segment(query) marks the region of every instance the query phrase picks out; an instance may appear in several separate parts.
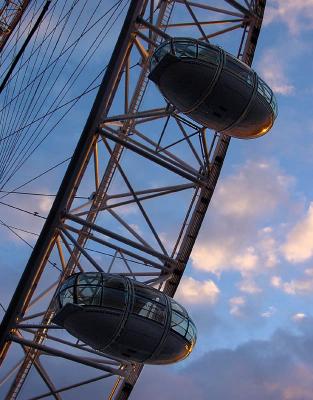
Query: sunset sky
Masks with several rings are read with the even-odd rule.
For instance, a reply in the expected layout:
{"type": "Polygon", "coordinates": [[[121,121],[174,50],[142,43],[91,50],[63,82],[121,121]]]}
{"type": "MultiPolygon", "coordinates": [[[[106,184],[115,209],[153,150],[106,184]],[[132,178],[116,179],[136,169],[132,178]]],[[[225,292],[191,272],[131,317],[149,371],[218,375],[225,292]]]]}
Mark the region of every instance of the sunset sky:
{"type": "Polygon", "coordinates": [[[223,171],[204,225],[193,252],[188,270],[176,295],[190,310],[198,327],[199,337],[198,346],[185,365],[159,369],[160,379],[153,379],[155,369],[147,366],[133,398],[160,399],[159,392],[166,389],[163,399],[199,399],[222,400],[227,399],[308,400],[312,398],[313,382],[313,320],[312,316],[313,286],[313,188],[311,184],[313,169],[313,126],[312,109],[313,81],[311,77],[313,62],[312,32],[313,28],[313,0],[269,0],[254,62],[254,69],[270,84],[278,99],[279,113],[275,126],[267,136],[253,141],[232,140],[223,171]]]}
{"type": "MultiPolygon", "coordinates": [[[[278,103],[278,118],[270,133],[260,139],[245,141],[232,139],[220,178],[200,234],[176,297],[189,311],[198,329],[198,343],[188,360],[173,366],[161,367],[145,367],[132,396],[135,400],[186,399],[208,400],[311,400],[313,388],[313,189],[312,181],[313,171],[313,78],[313,0],[268,0],[263,24],[254,60],[253,67],[275,92],[278,103]]],[[[30,253],[29,247],[2,226],[1,267],[2,281],[0,293],[0,303],[6,307],[30,253]]],[[[80,123],[84,116],[77,111],[66,122],[74,134],[60,145],[60,136],[46,143],[36,157],[34,164],[27,164],[22,174],[16,176],[11,188],[70,155],[80,133],[80,123]]],[[[13,225],[39,233],[41,222],[0,205],[0,218],[13,225]]],[[[23,198],[16,196],[14,205],[44,213],[49,211],[51,199],[23,198]]],[[[64,171],[62,167],[55,170],[53,178],[39,181],[31,190],[54,194],[64,171]]],[[[87,99],[83,105],[86,111],[92,100],[87,99]]],[[[30,235],[20,235],[30,242],[34,241],[30,235]]],[[[4,312],[0,308],[0,319],[4,312]]]]}

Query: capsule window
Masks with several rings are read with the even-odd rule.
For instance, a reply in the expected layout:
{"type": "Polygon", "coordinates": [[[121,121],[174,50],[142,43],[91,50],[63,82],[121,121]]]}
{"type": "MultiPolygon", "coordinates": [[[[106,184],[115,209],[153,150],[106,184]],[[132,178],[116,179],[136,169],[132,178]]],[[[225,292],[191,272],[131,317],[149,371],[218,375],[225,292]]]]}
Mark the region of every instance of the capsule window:
{"type": "Polygon", "coordinates": [[[195,342],[196,336],[196,329],[192,322],[190,320],[189,322],[188,330],[186,336],[186,337],[189,342],[195,342]]]}
{"type": "Polygon", "coordinates": [[[124,291],[112,289],[104,287],[103,289],[102,298],[102,303],[101,301],[102,306],[106,307],[107,308],[112,308],[122,310],[126,309],[125,308],[126,293],[124,291]]]}
{"type": "Polygon", "coordinates": [[[271,107],[272,107],[275,118],[276,118],[278,111],[277,103],[274,95],[273,95],[271,103],[271,107]]]}
{"type": "Polygon", "coordinates": [[[100,305],[101,303],[101,287],[97,286],[77,286],[77,294],[76,292],[77,298],[77,304],[88,305],[100,305]]]}
{"type": "Polygon", "coordinates": [[[239,60],[235,58],[229,54],[227,54],[226,60],[225,67],[227,70],[241,78],[243,80],[251,85],[253,84],[253,72],[248,68],[239,60]]]}
{"type": "Polygon", "coordinates": [[[179,304],[172,299],[171,300],[171,306],[172,310],[176,311],[183,315],[187,316],[187,313],[185,309],[179,304]]]}
{"type": "Polygon", "coordinates": [[[263,96],[261,97],[267,98],[266,91],[265,92],[265,87],[264,83],[261,78],[258,78],[258,92],[263,96]]]}
{"type": "Polygon", "coordinates": [[[266,96],[267,99],[270,104],[272,97],[272,92],[271,90],[265,82],[264,83],[264,88],[266,96]]]}
{"type": "Polygon", "coordinates": [[[220,60],[220,54],[218,49],[217,48],[207,47],[199,43],[198,44],[198,58],[214,64],[217,65],[219,64],[220,60]]]}
{"type": "Polygon", "coordinates": [[[153,55],[151,59],[150,66],[150,68],[152,71],[158,62],[158,57],[157,59],[156,55],[153,55]]]}
{"type": "Polygon", "coordinates": [[[105,279],[103,285],[108,288],[120,290],[125,290],[125,286],[123,278],[115,276],[111,276],[106,278],[105,279]]]}
{"type": "Polygon", "coordinates": [[[155,55],[157,59],[157,61],[161,61],[162,58],[167,54],[172,52],[170,43],[168,43],[158,49],[155,53],[155,55]]]}
{"type": "Polygon", "coordinates": [[[181,57],[187,57],[196,58],[197,56],[197,45],[195,42],[185,41],[175,41],[174,44],[174,48],[176,56],[181,57]]]}
{"type": "Polygon", "coordinates": [[[151,319],[159,323],[164,323],[165,321],[165,307],[159,304],[149,300],[135,296],[133,309],[133,313],[143,317],[146,318],[151,319]]]}
{"type": "Polygon", "coordinates": [[[102,283],[102,275],[99,273],[84,273],[78,275],[78,280],[77,284],[80,285],[98,285],[102,283]]]}
{"type": "Polygon", "coordinates": [[[60,292],[59,296],[60,302],[62,307],[69,303],[73,304],[74,300],[74,289],[75,288],[71,287],[60,292]]]}
{"type": "Polygon", "coordinates": [[[66,289],[66,288],[74,285],[77,277],[77,274],[73,275],[67,279],[65,281],[62,285],[61,288],[61,290],[66,289]]]}
{"type": "Polygon", "coordinates": [[[164,296],[159,292],[148,287],[141,286],[137,284],[135,286],[135,294],[148,299],[162,304],[165,304],[164,300],[164,296]]]}
{"type": "Polygon", "coordinates": [[[272,91],[266,83],[259,77],[258,80],[258,90],[261,95],[270,103],[271,103],[273,97],[273,93],[272,91]]]}
{"type": "Polygon", "coordinates": [[[171,329],[175,331],[181,335],[181,336],[185,336],[187,332],[188,326],[188,319],[182,315],[174,311],[172,311],[171,325],[171,329]]]}

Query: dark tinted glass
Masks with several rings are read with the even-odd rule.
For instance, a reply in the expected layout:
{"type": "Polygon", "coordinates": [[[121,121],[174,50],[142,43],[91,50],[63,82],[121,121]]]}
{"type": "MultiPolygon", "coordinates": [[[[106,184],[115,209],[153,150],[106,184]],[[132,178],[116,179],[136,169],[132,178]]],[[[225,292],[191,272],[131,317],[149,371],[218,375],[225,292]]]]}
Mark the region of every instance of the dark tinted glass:
{"type": "Polygon", "coordinates": [[[74,291],[73,287],[70,287],[60,292],[59,296],[62,307],[63,306],[68,303],[72,303],[74,302],[73,295],[74,291]]]}
{"type": "Polygon", "coordinates": [[[239,60],[228,54],[227,54],[225,66],[229,71],[238,76],[245,81],[252,85],[253,79],[253,72],[243,63],[239,60]]]}
{"type": "Polygon", "coordinates": [[[273,96],[272,90],[269,87],[261,78],[258,78],[258,92],[266,99],[268,103],[271,103],[273,96]]]}
{"type": "Polygon", "coordinates": [[[172,311],[171,328],[173,330],[179,333],[180,335],[185,336],[188,328],[188,319],[182,315],[181,315],[174,311],[172,311]]]}
{"type": "Polygon", "coordinates": [[[205,46],[200,43],[198,45],[198,58],[206,61],[211,63],[215,65],[217,65],[219,64],[220,56],[219,50],[217,48],[205,46]]]}
{"type": "Polygon", "coordinates": [[[177,57],[187,57],[196,58],[197,56],[197,45],[195,42],[189,41],[174,41],[174,47],[175,53],[177,57]]]}
{"type": "Polygon", "coordinates": [[[188,315],[186,311],[182,306],[172,299],[171,300],[171,304],[172,310],[179,312],[179,313],[184,315],[186,316],[188,315]]]}
{"type": "Polygon", "coordinates": [[[77,304],[86,305],[100,305],[101,299],[101,289],[103,289],[99,286],[80,286],[78,285],[76,289],[77,291],[76,296],[77,294],[77,304]]]}
{"type": "Polygon", "coordinates": [[[157,59],[156,55],[154,55],[151,57],[150,68],[152,71],[158,62],[158,57],[157,59]]]}
{"type": "Polygon", "coordinates": [[[272,92],[268,85],[260,78],[259,79],[259,83],[262,84],[266,99],[270,102],[272,98],[272,92]]]}
{"type": "Polygon", "coordinates": [[[73,275],[65,280],[61,287],[61,291],[62,290],[70,286],[73,286],[75,283],[77,276],[77,274],[76,274],[74,275],[73,275]]]}
{"type": "Polygon", "coordinates": [[[272,97],[271,106],[273,110],[275,118],[276,118],[278,112],[278,108],[276,99],[274,95],[272,97]]]}
{"type": "Polygon", "coordinates": [[[155,59],[157,62],[161,61],[161,60],[166,54],[171,53],[171,47],[170,43],[168,43],[160,47],[155,51],[154,55],[155,59]]]}
{"type": "Polygon", "coordinates": [[[124,291],[120,290],[111,289],[106,287],[103,288],[102,299],[102,306],[109,308],[113,308],[117,309],[124,310],[126,305],[126,294],[124,291]]]}
{"type": "Polygon", "coordinates": [[[189,323],[187,334],[186,337],[188,341],[193,342],[195,342],[196,338],[196,329],[194,325],[190,320],[189,323]]]}
{"type": "Polygon", "coordinates": [[[142,298],[135,296],[133,309],[133,313],[141,316],[147,318],[151,319],[155,321],[163,324],[165,321],[165,307],[158,303],[142,298]]]}
{"type": "Polygon", "coordinates": [[[78,275],[78,279],[77,283],[80,285],[96,285],[101,284],[102,280],[102,276],[101,273],[83,273],[78,275]]]}
{"type": "Polygon", "coordinates": [[[122,277],[114,276],[107,276],[109,277],[104,277],[104,280],[103,285],[108,288],[116,289],[121,290],[125,290],[125,282],[123,278],[122,277]]]}
{"type": "Polygon", "coordinates": [[[164,304],[165,304],[164,297],[164,295],[160,292],[154,289],[147,286],[143,286],[138,284],[135,284],[134,287],[136,295],[138,295],[159,303],[164,304]]]}

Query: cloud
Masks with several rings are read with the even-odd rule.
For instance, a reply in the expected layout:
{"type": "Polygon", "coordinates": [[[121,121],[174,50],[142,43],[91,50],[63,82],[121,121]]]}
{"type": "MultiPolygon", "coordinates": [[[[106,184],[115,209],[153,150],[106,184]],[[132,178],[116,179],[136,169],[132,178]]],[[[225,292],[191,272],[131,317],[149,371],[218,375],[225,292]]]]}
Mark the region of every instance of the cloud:
{"type": "Polygon", "coordinates": [[[297,313],[293,315],[292,318],[293,320],[297,322],[297,321],[301,321],[307,317],[305,313],[297,313]]]}
{"type": "Polygon", "coordinates": [[[308,294],[313,292],[313,280],[292,280],[289,282],[284,282],[282,285],[284,292],[288,294],[295,295],[299,295],[308,294]]]}
{"type": "Polygon", "coordinates": [[[50,210],[53,203],[53,198],[47,197],[43,197],[39,199],[38,206],[39,210],[45,214],[49,214],[48,213],[50,210]]]}
{"type": "Polygon", "coordinates": [[[168,367],[156,368],[145,368],[141,379],[138,383],[133,394],[134,398],[141,400],[148,398],[152,400],[160,399],[160,392],[163,400],[176,399],[185,400],[189,399],[206,400],[209,394],[210,400],[226,400],[230,399],[251,400],[311,400],[313,387],[313,359],[312,355],[313,345],[311,333],[303,333],[295,335],[284,331],[277,331],[269,340],[255,340],[249,341],[233,349],[219,349],[205,353],[202,357],[188,364],[184,368],[176,369],[168,367]],[[158,379],[154,379],[157,373],[158,379]]]}
{"type": "Polygon", "coordinates": [[[217,301],[220,291],[216,284],[212,280],[200,281],[195,279],[191,277],[184,276],[182,279],[177,291],[175,298],[180,301],[184,304],[208,304],[212,305],[217,301]]]}
{"type": "Polygon", "coordinates": [[[250,294],[254,294],[262,292],[262,290],[261,288],[257,286],[256,282],[251,279],[244,279],[246,280],[242,280],[238,285],[239,290],[242,292],[250,294]]]}
{"type": "Polygon", "coordinates": [[[265,26],[271,23],[282,22],[288,26],[289,32],[293,35],[298,35],[302,31],[307,30],[311,30],[313,27],[313,0],[272,0],[266,7],[264,22],[265,26]]]}
{"type": "Polygon", "coordinates": [[[193,266],[198,269],[214,273],[218,275],[223,270],[233,269],[241,271],[244,276],[255,268],[257,264],[258,258],[253,247],[244,248],[240,254],[233,249],[233,243],[225,244],[224,249],[222,244],[209,243],[206,245],[196,245],[192,255],[193,266]]]}
{"type": "Polygon", "coordinates": [[[311,279],[309,280],[292,280],[288,282],[283,282],[282,287],[285,293],[293,295],[298,295],[309,294],[313,292],[313,280],[311,279]]]}
{"type": "Polygon", "coordinates": [[[235,174],[226,178],[220,182],[216,189],[213,205],[221,207],[218,211],[223,215],[240,218],[257,217],[267,214],[276,207],[280,199],[284,196],[287,189],[291,183],[291,178],[282,173],[273,162],[258,162],[248,161],[235,174]]]}
{"type": "Polygon", "coordinates": [[[229,309],[230,314],[235,316],[239,317],[243,315],[242,307],[246,304],[245,298],[241,296],[236,297],[230,298],[229,302],[230,310],[229,309]]]}
{"type": "Polygon", "coordinates": [[[271,279],[271,284],[272,286],[277,288],[281,287],[282,283],[282,281],[281,277],[277,276],[273,276],[271,279]]]}
{"type": "Polygon", "coordinates": [[[265,266],[269,268],[273,267],[277,265],[279,261],[279,252],[277,240],[275,240],[272,236],[268,236],[274,231],[270,231],[266,229],[262,229],[260,233],[262,234],[262,238],[258,244],[260,251],[263,255],[264,263],[265,266]]]}
{"type": "Polygon", "coordinates": [[[268,306],[268,309],[260,314],[261,316],[261,317],[265,318],[269,318],[273,316],[276,312],[277,310],[274,306],[270,306],[269,308],[268,306]]]}
{"type": "Polygon", "coordinates": [[[289,95],[293,93],[295,88],[289,81],[287,77],[284,69],[285,63],[284,57],[277,57],[277,49],[268,49],[263,52],[261,60],[258,65],[258,69],[262,78],[265,80],[274,92],[280,94],[285,95],[289,95]]]}
{"type": "Polygon", "coordinates": [[[291,230],[287,236],[286,241],[282,247],[282,251],[285,257],[289,262],[293,263],[297,263],[306,261],[313,256],[313,203],[311,203],[307,212],[306,216],[295,225],[291,230]]]}
{"type": "Polygon", "coordinates": [[[231,270],[238,271],[246,277],[259,270],[260,265],[270,268],[278,263],[278,246],[274,237],[274,228],[267,226],[260,229],[258,225],[272,215],[283,202],[288,208],[289,193],[293,180],[282,172],[273,162],[256,162],[248,161],[234,174],[223,179],[218,185],[212,201],[212,205],[191,256],[192,264],[194,268],[220,275],[222,271],[231,270]]]}
{"type": "Polygon", "coordinates": [[[288,281],[283,281],[281,277],[277,276],[273,276],[271,279],[271,285],[276,288],[280,289],[287,294],[292,295],[304,295],[313,293],[313,281],[312,277],[305,279],[292,280],[288,281]]]}
{"type": "Polygon", "coordinates": [[[305,275],[313,277],[313,268],[306,268],[304,272],[305,274],[305,275]]]}
{"type": "Polygon", "coordinates": [[[235,266],[236,266],[243,269],[244,271],[248,271],[254,269],[257,264],[258,260],[258,256],[255,253],[255,248],[253,247],[249,247],[244,250],[244,252],[235,257],[233,262],[235,266]]]}

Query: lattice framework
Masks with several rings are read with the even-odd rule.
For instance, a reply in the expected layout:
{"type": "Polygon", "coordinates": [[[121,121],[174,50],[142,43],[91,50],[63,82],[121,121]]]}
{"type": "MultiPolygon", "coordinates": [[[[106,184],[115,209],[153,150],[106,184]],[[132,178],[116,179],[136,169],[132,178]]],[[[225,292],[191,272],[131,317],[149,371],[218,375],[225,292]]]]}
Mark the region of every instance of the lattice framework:
{"type": "Polygon", "coordinates": [[[39,238],[3,323],[2,360],[7,360],[12,352],[15,364],[7,369],[1,383],[9,382],[8,400],[28,395],[27,383],[35,373],[44,383],[48,391],[30,398],[37,399],[51,396],[61,400],[62,394],[72,391],[75,399],[75,389],[87,385],[91,392],[95,384],[103,380],[108,399],[127,399],[142,369],[143,365],[126,363],[106,356],[81,343],[51,322],[54,314],[53,299],[55,291],[68,276],[77,271],[103,271],[122,274],[154,286],[173,297],[180,282],[215,188],[229,144],[230,139],[205,129],[182,115],[163,99],[148,78],[150,57],[157,45],[169,36],[190,36],[227,43],[229,37],[237,41],[237,57],[251,65],[266,1],[236,1],[232,0],[195,2],[186,0],[150,1],[133,0],[123,29],[86,125],[47,221],[39,238]],[[59,384],[53,361],[57,356],[72,363],[79,363],[78,373],[90,376],[68,385],[59,384]],[[87,203],[75,198],[76,193],[82,188],[91,194],[87,203]]]}

